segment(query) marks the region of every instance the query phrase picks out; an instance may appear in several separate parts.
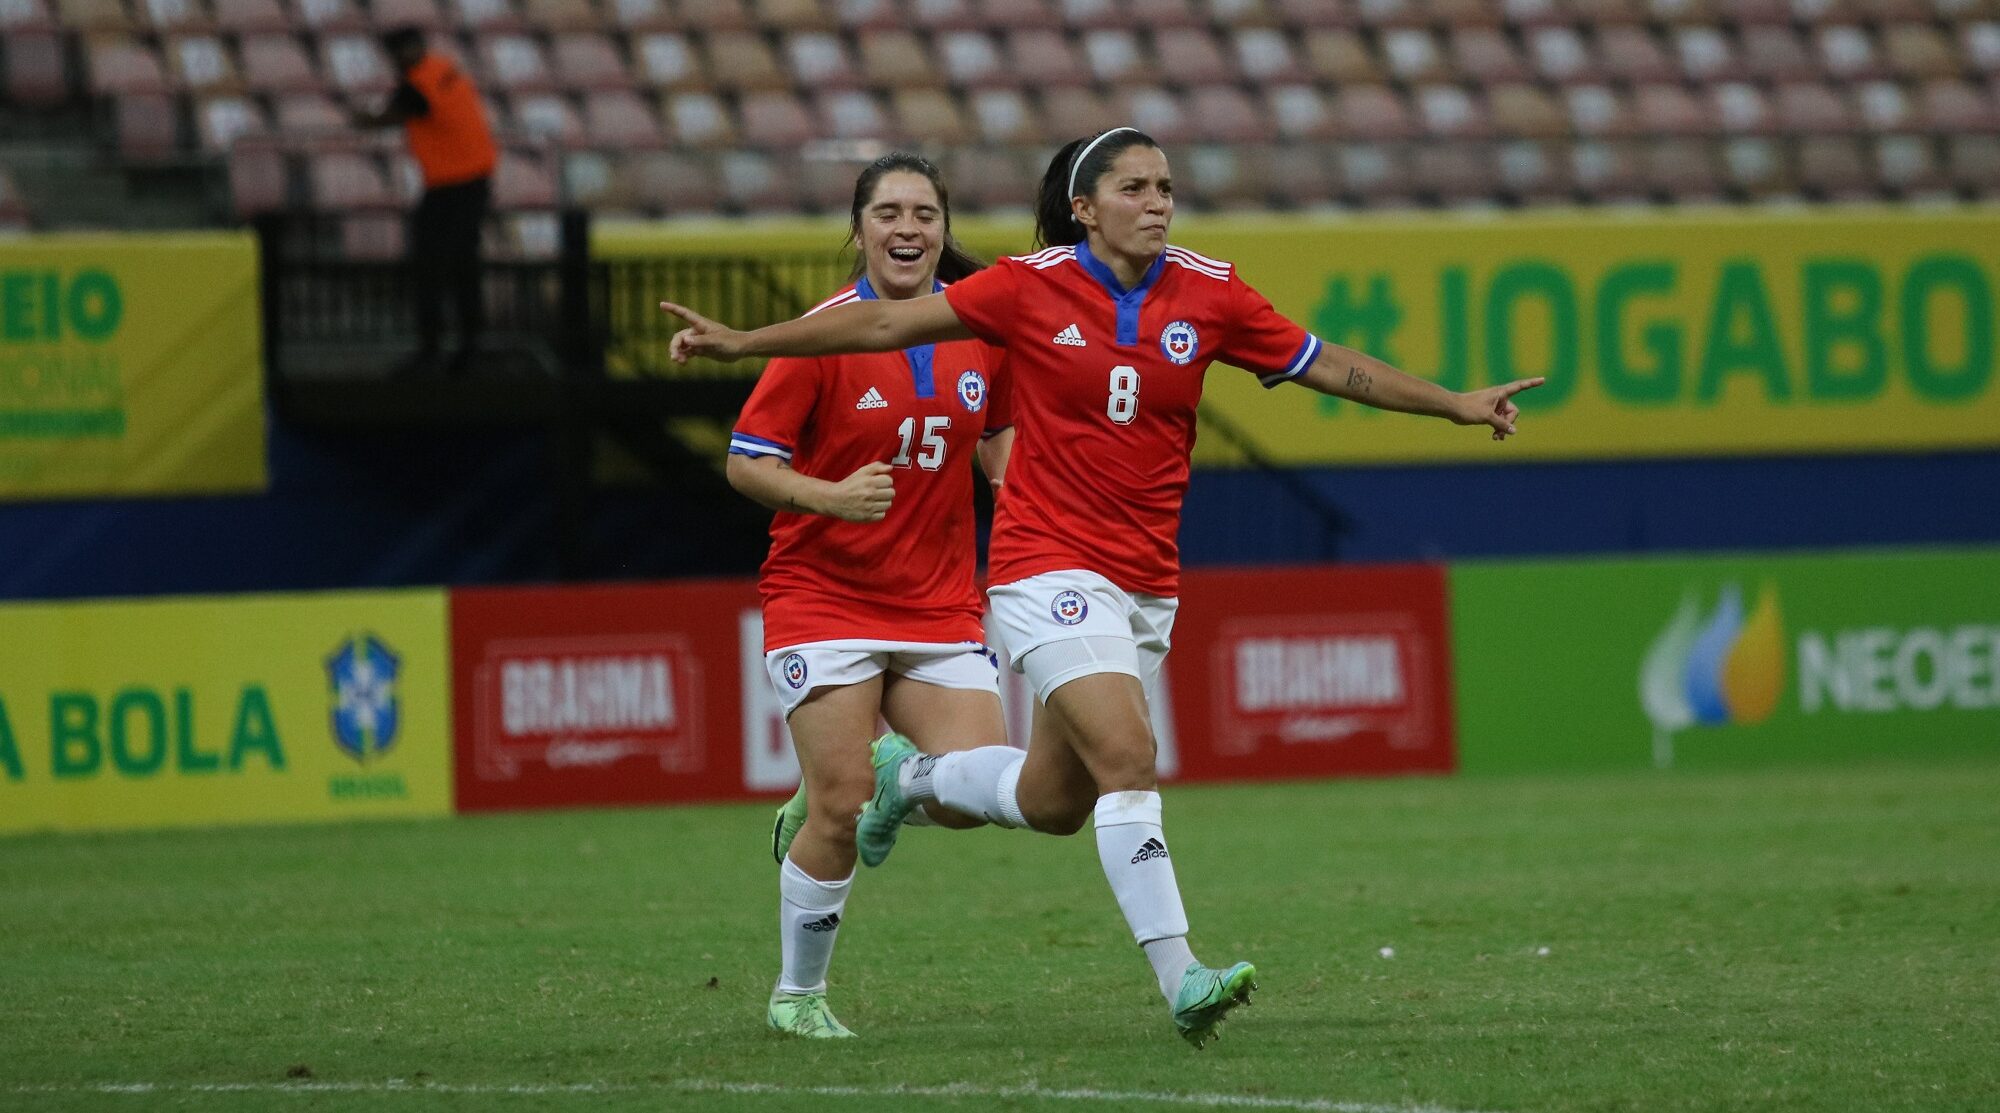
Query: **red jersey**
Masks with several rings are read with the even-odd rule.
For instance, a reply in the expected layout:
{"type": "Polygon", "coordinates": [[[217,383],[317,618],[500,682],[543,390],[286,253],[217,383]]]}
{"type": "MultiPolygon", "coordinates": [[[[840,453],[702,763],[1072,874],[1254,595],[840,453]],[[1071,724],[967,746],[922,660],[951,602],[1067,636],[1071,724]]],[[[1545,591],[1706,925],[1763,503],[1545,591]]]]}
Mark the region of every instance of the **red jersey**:
{"type": "Polygon", "coordinates": [[[1253,372],[1269,387],[1305,373],[1320,352],[1320,340],[1283,317],[1227,264],[1169,245],[1133,290],[1124,291],[1110,269],[1081,244],[1003,260],[944,291],[960,322],[982,339],[1005,347],[1015,394],[1016,436],[996,514],[989,556],[991,583],[1005,583],[1064,568],[1097,572],[1128,592],[1176,596],[1179,573],[1177,538],[1204,372],[1217,359],[1253,372]]]}
{"type": "MultiPolygon", "coordinates": [[[[1010,424],[1001,352],[978,341],[956,341],[897,352],[772,360],[758,381],[732,433],[730,454],[779,457],[800,473],[836,483],[872,461],[893,464],[894,498],[885,521],[856,523],[824,515],[779,512],[772,523],[772,546],[761,572],[766,651],[811,642],[857,639],[933,643],[983,641],[981,600],[976,585],[972,456],[980,439],[1010,424]]],[[[813,310],[876,296],[865,278],[813,310]]]]}

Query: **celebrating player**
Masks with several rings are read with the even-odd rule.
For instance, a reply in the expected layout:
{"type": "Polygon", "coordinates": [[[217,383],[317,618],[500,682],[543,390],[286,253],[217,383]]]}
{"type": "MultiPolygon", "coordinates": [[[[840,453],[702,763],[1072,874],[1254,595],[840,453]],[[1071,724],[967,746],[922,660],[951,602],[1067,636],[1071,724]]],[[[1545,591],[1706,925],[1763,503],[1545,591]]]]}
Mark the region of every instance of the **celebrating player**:
{"type": "MultiPolygon", "coordinates": [[[[778,512],[761,578],[767,669],[788,721],[803,774],[801,790],[778,814],[773,850],[780,863],[782,970],[767,1010],[770,1027],[814,1039],[852,1036],[827,1007],[825,978],[855,868],[855,817],[874,791],[869,741],[879,716],[927,753],[982,746],[987,765],[1020,753],[1006,746],[994,657],[982,642],[981,603],[974,580],[975,549],[970,459],[975,455],[997,488],[1010,444],[999,350],[969,338],[940,343],[918,342],[891,353],[771,360],[732,433],[727,477],[736,490],[778,512]]],[[[849,304],[886,304],[928,295],[980,268],[950,236],[947,193],[938,170],[920,157],[892,153],[867,166],[856,182],[850,228],[857,251],[856,281],[812,311],[816,314],[849,304]]],[[[982,822],[930,804],[931,818],[945,826],[975,826],[982,822]]]]}
{"type": "Polygon", "coordinates": [[[891,739],[880,747],[875,793],[857,826],[861,855],[871,866],[886,856],[909,809],[935,802],[965,813],[1050,833],[1073,834],[1094,817],[1100,862],[1123,915],[1153,967],[1179,1033],[1200,1048],[1256,985],[1250,963],[1215,969],[1196,961],[1164,831],[1146,693],[1169,648],[1178,584],[1177,532],[1203,375],[1214,360],[1247,369],[1269,388],[1288,381],[1376,407],[1489,427],[1496,441],[1516,432],[1514,394],[1542,382],[1532,378],[1460,394],[1403,373],[1363,353],[1322,341],[1278,314],[1229,264],[1168,244],[1173,202],[1168,160],[1153,139],[1128,126],[1072,142],[1058,152],[1043,178],[1036,213],[1041,252],[1004,261],[932,297],[847,305],[745,334],[663,303],[690,323],[671,342],[675,358],[877,351],[975,337],[1006,347],[1019,433],[996,514],[990,554],[990,602],[1013,668],[1026,674],[1039,700],[1026,758],[994,746],[931,758],[891,739]]]}

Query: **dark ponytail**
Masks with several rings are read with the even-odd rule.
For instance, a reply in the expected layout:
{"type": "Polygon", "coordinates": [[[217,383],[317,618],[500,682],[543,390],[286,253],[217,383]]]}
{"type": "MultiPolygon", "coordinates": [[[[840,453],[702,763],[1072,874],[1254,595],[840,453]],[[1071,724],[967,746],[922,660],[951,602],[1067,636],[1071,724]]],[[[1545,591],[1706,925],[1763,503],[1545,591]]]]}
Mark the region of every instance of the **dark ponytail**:
{"type": "MultiPolygon", "coordinates": [[[[850,214],[850,244],[860,236],[862,216],[881,178],[891,173],[906,172],[920,174],[931,183],[937,195],[944,222],[944,231],[936,277],[947,284],[956,282],[982,269],[985,264],[962,248],[951,234],[949,197],[942,173],[934,164],[916,154],[897,152],[880,157],[866,167],[857,178],[850,214]]],[[[866,254],[858,254],[849,279],[857,279],[865,272],[866,254]]]]}
{"type": "Polygon", "coordinates": [[[1158,142],[1134,128],[1124,127],[1076,139],[1066,144],[1053,156],[1040,185],[1035,211],[1037,248],[1081,243],[1086,237],[1086,229],[1073,218],[1072,197],[1093,195],[1097,184],[1120,154],[1133,147],[1158,148],[1158,142]],[[1071,166],[1086,147],[1088,151],[1080,165],[1071,166]],[[1074,191],[1071,185],[1073,169],[1074,191]]]}

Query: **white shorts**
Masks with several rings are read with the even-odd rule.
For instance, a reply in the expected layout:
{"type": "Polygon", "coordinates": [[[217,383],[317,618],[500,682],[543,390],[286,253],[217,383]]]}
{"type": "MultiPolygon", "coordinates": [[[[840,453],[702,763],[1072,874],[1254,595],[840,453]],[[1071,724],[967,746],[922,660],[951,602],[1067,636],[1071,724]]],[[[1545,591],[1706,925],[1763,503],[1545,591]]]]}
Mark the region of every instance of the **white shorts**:
{"type": "Polygon", "coordinates": [[[1149,693],[1156,689],[1170,640],[1178,599],[1126,592],[1095,572],[1065,569],[991,587],[988,592],[994,624],[1014,670],[1025,674],[1041,702],[1060,685],[1083,676],[1112,672],[1138,677],[1149,693]]]}
{"type": "Polygon", "coordinates": [[[817,642],[779,648],[765,654],[767,671],[786,718],[818,687],[850,685],[865,682],[885,672],[941,687],[999,693],[997,657],[981,642],[937,643],[913,643],[854,639],[817,642]]]}

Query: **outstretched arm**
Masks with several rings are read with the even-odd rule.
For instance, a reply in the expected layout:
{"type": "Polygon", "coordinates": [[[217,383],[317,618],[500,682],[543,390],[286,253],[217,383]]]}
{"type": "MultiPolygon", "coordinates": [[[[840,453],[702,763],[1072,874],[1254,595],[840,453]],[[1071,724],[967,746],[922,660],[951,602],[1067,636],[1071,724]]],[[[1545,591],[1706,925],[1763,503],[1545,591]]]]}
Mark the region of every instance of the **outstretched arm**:
{"type": "Polygon", "coordinates": [[[749,332],[735,331],[675,303],[662,301],[660,308],[687,321],[689,327],[677,332],[670,343],[670,357],[682,364],[694,356],[726,361],[748,357],[813,356],[901,350],[923,344],[974,338],[941,293],[902,301],[858,300],[749,332]]]}
{"type": "Polygon", "coordinates": [[[1340,345],[1325,343],[1312,368],[1295,380],[1319,392],[1351,400],[1382,409],[1444,418],[1460,425],[1489,425],[1496,441],[1515,433],[1519,410],[1511,399],[1515,393],[1541,385],[1545,380],[1537,376],[1475,391],[1456,393],[1424,379],[1408,375],[1367,354],[1340,345]]]}

